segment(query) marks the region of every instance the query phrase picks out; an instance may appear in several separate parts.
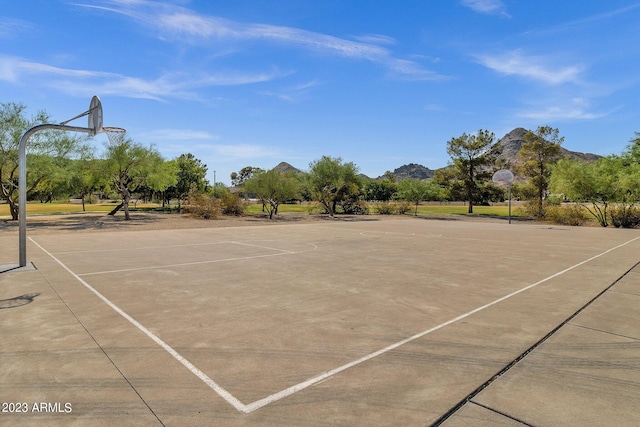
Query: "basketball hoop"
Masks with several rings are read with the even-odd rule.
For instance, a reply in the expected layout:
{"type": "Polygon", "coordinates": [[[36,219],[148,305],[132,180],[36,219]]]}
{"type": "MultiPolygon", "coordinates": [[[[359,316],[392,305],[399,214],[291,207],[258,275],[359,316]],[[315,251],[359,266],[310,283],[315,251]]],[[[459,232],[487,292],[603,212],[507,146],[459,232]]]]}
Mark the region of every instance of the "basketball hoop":
{"type": "Polygon", "coordinates": [[[18,187],[19,221],[19,267],[26,267],[26,212],[27,190],[26,157],[26,146],[29,139],[32,135],[41,130],[52,129],[62,131],[86,133],[93,136],[100,132],[105,132],[107,135],[111,144],[118,144],[122,143],[126,130],[122,128],[108,127],[103,127],[103,112],[101,102],[98,96],[93,96],[88,110],[74,117],[59,124],[51,124],[47,123],[34,126],[27,130],[22,136],[19,143],[18,152],[18,187]],[[72,121],[84,116],[88,116],[88,120],[87,127],[71,126],[67,124],[72,121]]]}
{"type": "Polygon", "coordinates": [[[117,127],[107,127],[103,126],[100,131],[106,134],[108,138],[111,145],[120,145],[123,141],[126,133],[126,129],[117,127]]]}
{"type": "Polygon", "coordinates": [[[508,209],[509,211],[508,216],[508,223],[511,224],[511,184],[514,182],[515,178],[512,172],[506,169],[496,171],[492,177],[492,181],[497,184],[502,186],[506,186],[508,189],[508,209]]]}

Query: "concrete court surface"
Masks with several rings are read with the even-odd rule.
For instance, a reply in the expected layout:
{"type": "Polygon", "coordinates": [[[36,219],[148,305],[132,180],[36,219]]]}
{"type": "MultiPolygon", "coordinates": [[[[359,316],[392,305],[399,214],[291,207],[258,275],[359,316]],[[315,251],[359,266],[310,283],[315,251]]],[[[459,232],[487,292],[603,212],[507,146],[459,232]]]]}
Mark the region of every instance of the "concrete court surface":
{"type": "MultiPolygon", "coordinates": [[[[28,239],[28,259],[36,268],[0,272],[0,425],[95,426],[131,425],[202,426],[297,426],[550,425],[640,425],[640,252],[640,231],[532,224],[408,219],[378,221],[368,216],[360,221],[324,221],[302,224],[204,229],[36,234],[28,239]]],[[[17,236],[1,235],[0,265],[17,260],[17,236]]]]}

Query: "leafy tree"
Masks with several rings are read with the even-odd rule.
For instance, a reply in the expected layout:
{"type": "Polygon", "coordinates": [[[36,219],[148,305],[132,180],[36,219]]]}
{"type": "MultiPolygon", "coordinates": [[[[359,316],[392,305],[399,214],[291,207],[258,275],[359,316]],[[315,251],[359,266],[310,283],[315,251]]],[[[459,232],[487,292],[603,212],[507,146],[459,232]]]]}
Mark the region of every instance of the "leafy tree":
{"type": "Polygon", "coordinates": [[[177,182],[172,186],[167,189],[167,194],[171,197],[177,198],[178,202],[178,208],[181,209],[181,202],[188,198],[190,191],[194,190],[200,192],[205,192],[209,185],[207,178],[206,180],[207,165],[203,164],[201,160],[196,158],[193,154],[189,153],[181,155],[175,159],[177,170],[177,182]]]}
{"type": "Polygon", "coordinates": [[[632,144],[620,155],[611,155],[590,163],[566,159],[559,160],[552,168],[550,183],[550,189],[555,193],[563,194],[569,200],[580,203],[594,216],[601,226],[606,227],[610,224],[609,208],[614,202],[622,213],[630,211],[630,208],[640,201],[640,149],[640,139],[631,139],[632,144]]]}
{"type": "Polygon", "coordinates": [[[490,179],[492,173],[491,166],[495,159],[497,153],[490,150],[495,138],[495,133],[480,129],[476,135],[471,135],[464,133],[460,136],[456,138],[452,138],[447,144],[447,151],[453,161],[452,174],[454,178],[463,182],[466,198],[468,201],[468,213],[473,213],[473,205],[477,195],[481,183],[490,179]]]}
{"type": "Polygon", "coordinates": [[[237,186],[235,187],[241,186],[249,179],[255,174],[261,172],[262,170],[261,168],[249,166],[243,168],[238,172],[233,172],[230,174],[231,182],[232,186],[237,186]]]}
{"type": "Polygon", "coordinates": [[[518,156],[520,163],[517,168],[520,175],[529,179],[529,183],[536,190],[536,216],[540,217],[544,217],[544,207],[543,202],[548,190],[549,180],[551,173],[550,165],[559,159],[561,152],[561,145],[565,137],[559,137],[559,130],[546,126],[539,126],[535,132],[528,131],[524,136],[524,142],[518,156]]]}
{"type": "Polygon", "coordinates": [[[280,204],[297,197],[299,190],[299,182],[294,173],[282,173],[277,170],[272,170],[265,172],[260,172],[254,175],[244,183],[246,191],[255,194],[257,198],[261,200],[266,209],[270,219],[272,219],[274,214],[278,214],[278,208],[280,204]]]}
{"type": "Polygon", "coordinates": [[[144,185],[146,185],[155,172],[163,167],[164,160],[156,149],[152,147],[147,148],[129,138],[125,138],[120,144],[108,144],[106,152],[104,165],[106,174],[109,178],[115,191],[120,195],[122,199],[121,203],[108,214],[113,216],[118,210],[123,209],[125,213],[125,219],[130,220],[129,205],[132,194],[144,185]]]}
{"type": "MultiPolygon", "coordinates": [[[[74,161],[69,169],[69,185],[71,192],[79,195],[82,200],[82,207],[85,212],[85,198],[96,191],[103,191],[107,189],[110,184],[103,173],[102,160],[98,159],[92,159],[84,158],[74,161]]],[[[91,204],[91,197],[89,197],[90,202],[91,204]]]]}
{"type": "Polygon", "coordinates": [[[397,190],[398,186],[395,182],[387,179],[381,180],[375,180],[371,179],[363,184],[362,192],[364,199],[368,201],[388,201],[392,199],[397,190]]]}
{"type": "Polygon", "coordinates": [[[413,179],[407,179],[399,183],[397,196],[400,198],[409,202],[415,203],[415,215],[417,215],[418,205],[422,201],[440,200],[441,188],[434,180],[425,181],[413,179]]]}
{"type": "MultiPolygon", "coordinates": [[[[27,156],[27,199],[31,198],[36,194],[49,194],[52,198],[53,190],[58,191],[61,187],[60,183],[66,179],[66,169],[69,161],[81,147],[82,139],[65,132],[53,130],[41,130],[31,136],[26,148],[27,156]]],[[[49,116],[44,110],[39,112],[32,118],[28,120],[25,116],[26,105],[17,103],[0,103],[0,190],[1,196],[8,205],[13,220],[17,220],[19,215],[18,196],[18,181],[19,145],[23,134],[33,126],[52,122],[49,116]]]]}
{"type": "Polygon", "coordinates": [[[323,156],[322,158],[310,163],[310,171],[308,175],[308,188],[311,194],[312,198],[320,203],[328,214],[335,215],[338,204],[352,201],[359,198],[360,184],[357,167],[353,162],[343,163],[341,158],[333,158],[329,156],[323,156]]]}
{"type": "Polygon", "coordinates": [[[179,166],[176,160],[164,161],[159,163],[149,172],[145,181],[145,186],[149,188],[153,194],[159,193],[164,194],[167,189],[176,185],[178,181],[179,166]]]}

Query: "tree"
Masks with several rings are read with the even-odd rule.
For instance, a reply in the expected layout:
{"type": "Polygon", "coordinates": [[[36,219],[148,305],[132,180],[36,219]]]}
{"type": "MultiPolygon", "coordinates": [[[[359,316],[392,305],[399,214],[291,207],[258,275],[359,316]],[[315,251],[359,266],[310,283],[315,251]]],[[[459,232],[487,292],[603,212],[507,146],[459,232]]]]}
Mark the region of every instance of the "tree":
{"type": "Polygon", "coordinates": [[[406,179],[399,183],[397,196],[400,198],[409,202],[415,203],[415,215],[417,216],[418,205],[421,201],[438,200],[440,197],[441,188],[434,180],[425,181],[413,179],[406,179]]]}
{"type": "MultiPolygon", "coordinates": [[[[69,159],[75,155],[82,145],[83,140],[68,133],[55,130],[44,130],[32,135],[26,147],[27,157],[27,186],[26,191],[28,199],[38,192],[50,194],[60,188],[59,184],[67,179],[67,170],[69,159]]],[[[45,111],[39,111],[31,120],[25,117],[26,105],[16,103],[0,103],[0,188],[1,196],[8,205],[13,220],[17,220],[19,215],[18,196],[18,154],[21,137],[26,131],[36,125],[52,122],[49,116],[45,111]]]]}
{"type": "Polygon", "coordinates": [[[299,182],[294,173],[282,173],[277,170],[272,170],[265,172],[260,172],[254,175],[248,180],[244,184],[246,191],[255,195],[262,202],[266,209],[270,219],[272,219],[274,214],[277,214],[279,205],[296,197],[299,192],[299,182]]]}
{"type": "Polygon", "coordinates": [[[205,192],[209,186],[209,182],[206,178],[207,169],[207,165],[190,153],[180,155],[176,160],[177,172],[177,182],[172,186],[167,189],[167,194],[178,199],[178,209],[181,209],[181,203],[188,198],[190,191],[205,192]]]}
{"type": "Polygon", "coordinates": [[[388,179],[378,180],[371,179],[364,183],[362,190],[364,199],[368,201],[388,201],[392,199],[398,188],[398,186],[395,182],[388,179]]]}
{"type": "Polygon", "coordinates": [[[601,226],[606,227],[610,224],[609,206],[614,203],[623,214],[629,212],[631,207],[640,201],[640,153],[639,149],[640,141],[636,138],[622,155],[611,155],[589,163],[576,160],[562,159],[552,166],[552,170],[549,188],[555,193],[561,194],[570,200],[581,204],[594,216],[601,226]]]}
{"type": "Polygon", "coordinates": [[[539,126],[535,132],[528,131],[524,136],[524,142],[518,155],[520,163],[517,168],[520,175],[528,179],[531,186],[535,188],[537,205],[536,210],[536,216],[540,217],[544,217],[544,207],[543,202],[548,190],[549,180],[551,173],[550,165],[559,159],[561,152],[561,145],[565,137],[559,137],[559,130],[546,126],[539,126]]]}
{"type": "Polygon", "coordinates": [[[150,191],[152,196],[159,193],[164,194],[167,189],[176,185],[178,181],[179,166],[176,160],[165,161],[163,160],[157,164],[148,174],[145,181],[145,185],[150,191]]]}
{"type": "Polygon", "coordinates": [[[71,166],[70,171],[70,188],[71,192],[79,195],[82,200],[82,207],[85,212],[85,197],[90,195],[89,199],[91,204],[91,194],[95,191],[105,190],[109,186],[109,182],[105,177],[102,166],[102,160],[98,159],[90,159],[84,158],[76,160],[71,166]]]}
{"type": "Polygon", "coordinates": [[[249,179],[255,174],[261,172],[262,170],[261,168],[249,166],[243,168],[238,172],[233,172],[230,174],[231,182],[232,186],[236,186],[237,187],[241,186],[249,179]]]}
{"type": "Polygon", "coordinates": [[[352,201],[359,198],[360,184],[358,176],[358,168],[351,162],[347,163],[343,163],[341,158],[333,158],[329,156],[324,156],[320,159],[310,163],[310,171],[308,175],[308,188],[311,194],[312,198],[320,203],[328,214],[335,216],[337,204],[352,201]]]}
{"type": "Polygon", "coordinates": [[[125,138],[120,144],[108,144],[104,163],[106,175],[109,177],[114,189],[121,195],[122,199],[121,203],[108,214],[113,215],[122,208],[124,211],[126,220],[130,220],[129,206],[129,202],[133,193],[137,191],[140,187],[147,184],[149,179],[153,174],[157,170],[163,166],[164,160],[156,149],[152,147],[147,148],[131,139],[125,138]]]}
{"type": "Polygon", "coordinates": [[[495,133],[480,129],[476,135],[469,135],[465,133],[456,138],[452,138],[447,144],[447,151],[453,161],[453,176],[457,179],[463,182],[466,196],[468,203],[468,213],[473,213],[473,205],[481,183],[491,178],[492,171],[491,166],[495,159],[496,153],[490,150],[495,138],[495,133]]]}

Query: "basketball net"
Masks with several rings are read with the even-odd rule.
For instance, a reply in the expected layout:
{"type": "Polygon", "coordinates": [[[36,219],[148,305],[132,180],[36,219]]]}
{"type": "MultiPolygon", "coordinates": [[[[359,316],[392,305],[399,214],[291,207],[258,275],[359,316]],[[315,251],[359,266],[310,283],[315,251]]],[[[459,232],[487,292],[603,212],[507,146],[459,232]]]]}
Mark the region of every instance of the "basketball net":
{"type": "Polygon", "coordinates": [[[126,131],[125,129],[116,127],[104,127],[103,125],[102,130],[107,136],[111,145],[119,145],[123,142],[126,131]]]}

